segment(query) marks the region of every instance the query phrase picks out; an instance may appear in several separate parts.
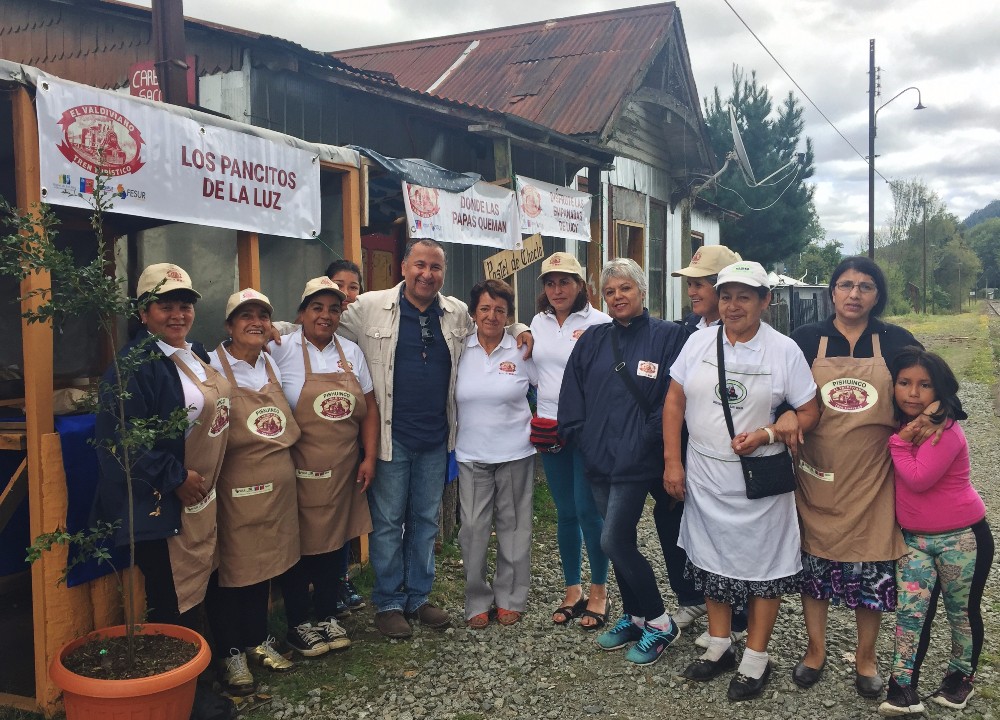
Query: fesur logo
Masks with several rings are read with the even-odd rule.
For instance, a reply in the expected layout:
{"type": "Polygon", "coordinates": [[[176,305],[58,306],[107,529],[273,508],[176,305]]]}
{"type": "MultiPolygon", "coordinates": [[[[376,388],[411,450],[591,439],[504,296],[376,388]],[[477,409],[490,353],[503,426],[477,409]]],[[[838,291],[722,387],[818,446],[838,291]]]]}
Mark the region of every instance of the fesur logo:
{"type": "MultiPolygon", "coordinates": [[[[729,405],[737,405],[746,399],[748,393],[746,387],[737,380],[727,379],[726,392],[729,405]]],[[[717,397],[721,402],[722,398],[718,384],[715,385],[715,393],[717,397]]]]}
{"type": "Polygon", "coordinates": [[[96,105],[80,105],[66,110],[58,122],[64,136],[58,148],[65,158],[88,172],[96,175],[100,171],[110,177],[119,177],[137,172],[145,164],[139,155],[144,141],[139,130],[130,120],[113,109],[96,105]]]}

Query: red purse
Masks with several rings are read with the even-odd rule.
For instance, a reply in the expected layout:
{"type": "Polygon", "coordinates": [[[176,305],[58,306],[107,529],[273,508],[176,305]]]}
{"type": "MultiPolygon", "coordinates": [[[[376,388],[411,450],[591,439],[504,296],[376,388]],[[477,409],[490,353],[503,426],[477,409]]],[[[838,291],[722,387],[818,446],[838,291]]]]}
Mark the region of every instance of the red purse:
{"type": "Polygon", "coordinates": [[[540,452],[547,453],[557,453],[562,449],[563,444],[557,433],[557,421],[553,419],[534,416],[531,420],[530,425],[530,441],[535,448],[540,452]]]}

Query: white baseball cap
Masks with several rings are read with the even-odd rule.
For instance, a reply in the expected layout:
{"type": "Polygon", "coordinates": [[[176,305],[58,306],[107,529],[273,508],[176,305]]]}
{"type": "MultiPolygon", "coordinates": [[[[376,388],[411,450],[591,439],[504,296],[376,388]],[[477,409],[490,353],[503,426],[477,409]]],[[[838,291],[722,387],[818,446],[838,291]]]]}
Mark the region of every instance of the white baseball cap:
{"type": "Polygon", "coordinates": [[[741,260],[726,267],[719,271],[715,289],[727,283],[737,283],[753,287],[770,287],[768,283],[768,274],[759,262],[741,260]]]}
{"type": "Polygon", "coordinates": [[[331,292],[337,295],[342,301],[346,299],[346,295],[333,280],[326,276],[322,276],[309,280],[306,284],[301,297],[302,302],[313,295],[323,292],[331,292]]]}
{"type": "Polygon", "coordinates": [[[690,264],[686,267],[671,273],[672,277],[706,277],[717,274],[724,268],[741,260],[741,256],[727,247],[720,245],[707,245],[698,249],[692,257],[690,264]]]}
{"type": "Polygon", "coordinates": [[[201,298],[201,294],[193,289],[190,276],[183,268],[171,263],[157,263],[146,267],[141,274],[137,283],[137,296],[142,296],[155,290],[156,296],[161,296],[169,292],[177,290],[187,290],[197,298],[201,298]]]}
{"type": "Polygon", "coordinates": [[[273,314],[273,308],[267,296],[252,288],[247,288],[234,293],[230,296],[227,302],[225,316],[227,320],[241,307],[248,304],[257,304],[262,306],[271,314],[273,314]]]}
{"type": "Polygon", "coordinates": [[[583,269],[577,258],[570,254],[565,252],[555,252],[543,261],[539,277],[543,279],[545,275],[552,272],[562,272],[567,274],[576,276],[586,281],[586,279],[583,269]]]}

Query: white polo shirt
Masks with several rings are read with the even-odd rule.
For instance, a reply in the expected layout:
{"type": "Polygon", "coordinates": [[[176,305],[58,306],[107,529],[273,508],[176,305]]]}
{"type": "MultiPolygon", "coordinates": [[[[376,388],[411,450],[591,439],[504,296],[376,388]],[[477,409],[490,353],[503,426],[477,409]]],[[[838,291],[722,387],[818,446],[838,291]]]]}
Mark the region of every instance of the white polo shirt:
{"type": "MultiPolygon", "coordinates": [[[[275,362],[267,360],[268,354],[263,351],[259,353],[256,363],[252,366],[245,361],[234,357],[224,348],[225,355],[237,384],[240,387],[258,391],[269,382],[265,365],[269,363],[277,381],[281,382],[282,376],[275,362]]],[[[209,351],[210,365],[224,375],[226,375],[219,360],[217,350],[209,351]]]]}
{"type": "MultiPolygon", "coordinates": [[[[295,410],[305,378],[305,374],[302,350],[302,343],[306,341],[312,372],[317,373],[329,373],[344,372],[336,345],[332,340],[322,351],[304,339],[301,328],[291,334],[283,337],[281,346],[271,342],[268,347],[272,358],[280,370],[282,388],[292,410],[295,410]]],[[[373,391],[373,382],[365,357],[357,344],[338,335],[337,339],[350,366],[347,370],[352,371],[358,379],[364,395],[373,391]]]]}
{"type": "Polygon", "coordinates": [[[530,327],[534,341],[532,357],[539,375],[537,405],[537,416],[546,418],[557,419],[558,402],[564,371],[573,348],[577,340],[587,328],[593,325],[611,322],[610,316],[588,304],[581,310],[570,314],[561,327],[553,312],[538,313],[533,317],[530,327]]]}
{"type": "MultiPolygon", "coordinates": [[[[188,426],[185,435],[190,433],[204,408],[204,395],[198,387],[185,373],[178,370],[184,396],[184,400],[188,418],[188,426]]],[[[158,339],[156,343],[159,351],[166,357],[171,357],[175,355],[202,381],[207,380],[207,373],[201,361],[192,351],[192,344],[187,342],[184,348],[179,348],[169,345],[163,341],[158,339]]]]}
{"type": "Polygon", "coordinates": [[[534,361],[523,359],[523,350],[517,348],[515,339],[505,332],[499,344],[488,356],[474,331],[468,338],[458,366],[455,393],[458,421],[455,451],[458,462],[502,463],[531,456],[536,452],[530,441],[530,426],[531,414],[526,395],[530,385],[537,384],[538,379],[534,361]]]}

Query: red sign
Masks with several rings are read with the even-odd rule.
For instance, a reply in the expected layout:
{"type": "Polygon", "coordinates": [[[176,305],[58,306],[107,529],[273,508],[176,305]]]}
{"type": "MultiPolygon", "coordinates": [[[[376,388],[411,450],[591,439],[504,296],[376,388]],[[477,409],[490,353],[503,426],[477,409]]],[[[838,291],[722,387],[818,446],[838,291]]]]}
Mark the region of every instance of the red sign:
{"type": "MultiPolygon", "coordinates": [[[[155,69],[154,61],[144,61],[132,65],[129,69],[129,87],[130,95],[162,102],[162,94],[155,69]]],[[[195,56],[187,56],[186,61],[188,66],[187,75],[187,100],[190,105],[197,105],[196,85],[197,81],[196,72],[196,61],[195,56]]]]}

